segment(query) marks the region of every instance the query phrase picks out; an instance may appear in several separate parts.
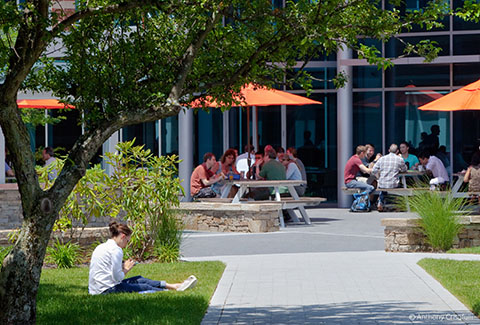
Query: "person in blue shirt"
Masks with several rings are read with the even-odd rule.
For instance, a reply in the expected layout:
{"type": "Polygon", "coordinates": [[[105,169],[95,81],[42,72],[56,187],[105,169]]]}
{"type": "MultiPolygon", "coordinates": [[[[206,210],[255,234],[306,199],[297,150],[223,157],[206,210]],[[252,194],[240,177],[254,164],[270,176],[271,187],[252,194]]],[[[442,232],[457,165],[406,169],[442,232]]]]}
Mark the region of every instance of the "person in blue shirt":
{"type": "Polygon", "coordinates": [[[404,142],[401,142],[399,148],[400,150],[400,154],[408,168],[409,169],[415,169],[418,167],[419,163],[418,157],[414,155],[409,153],[409,145],[406,141],[402,141],[404,142]]]}

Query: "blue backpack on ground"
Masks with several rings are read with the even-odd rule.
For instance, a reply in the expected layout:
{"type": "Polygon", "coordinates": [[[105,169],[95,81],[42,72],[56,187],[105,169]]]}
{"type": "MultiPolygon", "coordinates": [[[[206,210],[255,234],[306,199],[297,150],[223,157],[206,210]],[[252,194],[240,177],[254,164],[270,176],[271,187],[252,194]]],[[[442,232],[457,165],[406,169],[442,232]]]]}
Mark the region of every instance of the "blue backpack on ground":
{"type": "Polygon", "coordinates": [[[371,210],[370,207],[370,200],[369,195],[365,190],[364,192],[352,194],[354,199],[352,203],[350,211],[355,212],[368,212],[371,210]]]}

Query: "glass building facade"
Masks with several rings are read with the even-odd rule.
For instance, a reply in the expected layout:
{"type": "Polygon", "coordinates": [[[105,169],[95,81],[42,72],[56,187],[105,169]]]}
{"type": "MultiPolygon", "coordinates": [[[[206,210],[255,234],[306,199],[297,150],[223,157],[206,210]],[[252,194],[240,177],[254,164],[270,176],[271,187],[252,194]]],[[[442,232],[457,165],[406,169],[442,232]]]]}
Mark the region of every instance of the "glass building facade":
{"type": "MultiPolygon", "coordinates": [[[[307,195],[326,197],[330,203],[339,201],[339,181],[345,161],[338,161],[338,150],[348,150],[350,156],[357,145],[369,143],[375,145],[377,152],[385,153],[391,143],[409,142],[412,148],[417,148],[422,140],[422,133],[430,134],[430,129],[434,124],[440,126],[439,145],[444,145],[451,161],[450,166],[452,173],[464,169],[468,164],[480,138],[480,111],[438,112],[418,111],[419,106],[479,79],[480,75],[480,46],[480,25],[449,16],[444,21],[444,27],[427,32],[415,27],[410,33],[398,35],[406,40],[416,42],[425,39],[435,40],[442,49],[438,58],[431,63],[424,63],[423,58],[414,56],[395,60],[395,66],[384,72],[356,57],[354,53],[341,59],[334,55],[317,59],[309,63],[306,68],[315,78],[310,98],[321,101],[323,105],[301,106],[282,106],[260,107],[251,113],[257,119],[250,119],[250,131],[256,123],[259,144],[296,148],[307,169],[308,181],[307,195]],[[351,111],[348,117],[340,114],[338,91],[329,80],[339,71],[339,67],[349,67],[351,111]],[[338,125],[345,119],[351,121],[351,148],[340,148],[338,138],[342,136],[338,125]]],[[[204,152],[212,152],[219,158],[226,149],[232,147],[242,152],[247,140],[247,117],[245,108],[233,108],[226,113],[213,109],[208,113],[203,111],[195,112],[190,132],[193,136],[193,166],[201,163],[204,152]]],[[[159,155],[179,153],[180,137],[179,117],[171,117],[155,123],[148,123],[124,128],[120,134],[121,141],[134,139],[159,155]]],[[[48,128],[47,135],[49,145],[70,147],[73,141],[66,134],[82,132],[80,127],[62,123],[48,128]]],[[[401,54],[404,44],[394,39],[385,44],[366,39],[361,42],[376,45],[384,57],[395,57],[401,54]]],[[[421,9],[427,1],[407,1],[402,11],[421,9]]],[[[303,90],[296,86],[283,90],[305,96],[303,90]]],[[[43,144],[44,130],[37,130],[37,143],[43,144]]],[[[462,1],[455,0],[450,3],[454,9],[461,5],[462,1]]],[[[389,8],[389,1],[382,1],[382,6],[389,8]]],[[[274,1],[273,5],[281,5],[281,1],[274,1]]]]}

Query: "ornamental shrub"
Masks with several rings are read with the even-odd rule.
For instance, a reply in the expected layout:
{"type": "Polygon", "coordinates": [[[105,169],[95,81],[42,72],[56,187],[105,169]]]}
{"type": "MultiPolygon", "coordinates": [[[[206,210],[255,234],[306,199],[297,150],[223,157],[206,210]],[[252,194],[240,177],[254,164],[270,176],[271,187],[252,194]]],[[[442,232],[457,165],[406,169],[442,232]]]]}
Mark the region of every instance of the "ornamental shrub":
{"type": "Polygon", "coordinates": [[[419,217],[419,225],[422,232],[426,235],[427,241],[435,251],[446,251],[452,247],[455,239],[464,226],[459,223],[458,215],[462,215],[469,214],[467,200],[460,198],[454,198],[449,194],[442,193],[438,191],[432,191],[425,190],[415,192],[413,196],[404,198],[405,202],[407,199],[412,211],[417,213],[419,217]]]}
{"type": "Polygon", "coordinates": [[[63,244],[57,239],[54,245],[47,247],[47,254],[46,261],[49,263],[53,263],[59,268],[71,268],[75,266],[79,262],[81,255],[81,248],[78,244],[70,242],[63,244]]]}

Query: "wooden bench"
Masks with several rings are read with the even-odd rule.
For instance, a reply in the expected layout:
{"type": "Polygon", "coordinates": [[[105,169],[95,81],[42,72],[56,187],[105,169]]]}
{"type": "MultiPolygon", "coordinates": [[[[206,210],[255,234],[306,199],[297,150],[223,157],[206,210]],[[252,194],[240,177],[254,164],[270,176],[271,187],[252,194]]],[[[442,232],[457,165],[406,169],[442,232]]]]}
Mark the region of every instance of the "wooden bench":
{"type": "MultiPolygon", "coordinates": [[[[379,194],[381,192],[386,192],[389,194],[401,196],[412,196],[415,191],[423,191],[430,190],[427,188],[377,188],[371,193],[375,194],[379,194]]],[[[362,190],[356,188],[352,188],[342,187],[342,191],[348,194],[362,193],[362,190]]]]}

